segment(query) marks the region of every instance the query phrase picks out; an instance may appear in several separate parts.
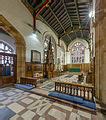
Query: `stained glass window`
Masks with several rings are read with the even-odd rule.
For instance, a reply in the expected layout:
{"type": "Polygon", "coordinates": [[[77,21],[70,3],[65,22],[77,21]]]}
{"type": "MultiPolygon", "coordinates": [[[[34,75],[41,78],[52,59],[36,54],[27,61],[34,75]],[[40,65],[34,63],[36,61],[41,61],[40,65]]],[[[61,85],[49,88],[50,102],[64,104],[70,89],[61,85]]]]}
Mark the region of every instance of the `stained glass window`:
{"type": "Polygon", "coordinates": [[[14,53],[14,50],[8,45],[2,41],[0,41],[0,52],[6,53],[10,53],[10,54],[14,53]]]}
{"type": "Polygon", "coordinates": [[[7,44],[2,41],[0,41],[0,76],[13,76],[14,74],[13,70],[14,68],[14,64],[13,55],[12,55],[14,52],[14,50],[7,44]]]}
{"type": "Polygon", "coordinates": [[[84,55],[85,51],[85,47],[82,43],[78,42],[77,42],[72,46],[71,51],[71,57],[72,63],[84,63],[84,60],[85,56],[84,55]]]}

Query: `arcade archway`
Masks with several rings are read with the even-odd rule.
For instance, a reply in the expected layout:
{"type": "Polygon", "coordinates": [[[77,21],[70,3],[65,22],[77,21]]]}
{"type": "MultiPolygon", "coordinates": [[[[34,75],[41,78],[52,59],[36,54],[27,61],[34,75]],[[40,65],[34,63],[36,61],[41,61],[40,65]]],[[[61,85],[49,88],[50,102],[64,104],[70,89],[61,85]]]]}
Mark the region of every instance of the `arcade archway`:
{"type": "Polygon", "coordinates": [[[5,19],[1,14],[0,17],[0,25],[9,35],[15,39],[16,47],[17,62],[16,64],[17,66],[17,71],[16,69],[17,73],[17,79],[18,81],[20,77],[25,75],[25,59],[26,45],[24,39],[20,33],[5,19]]]}

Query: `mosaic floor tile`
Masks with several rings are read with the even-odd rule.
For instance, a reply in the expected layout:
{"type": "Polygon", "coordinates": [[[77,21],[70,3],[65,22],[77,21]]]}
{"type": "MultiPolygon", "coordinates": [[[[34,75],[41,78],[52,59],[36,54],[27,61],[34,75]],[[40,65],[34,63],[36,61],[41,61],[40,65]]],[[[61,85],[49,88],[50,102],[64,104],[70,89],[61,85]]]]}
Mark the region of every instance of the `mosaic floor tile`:
{"type": "Polygon", "coordinates": [[[76,114],[78,113],[73,113],[73,111],[70,115],[69,120],[82,120],[80,116],[81,115],[76,114]]]}
{"type": "Polygon", "coordinates": [[[28,96],[36,99],[41,99],[39,98],[43,97],[38,95],[32,94],[28,96]]]}
{"type": "Polygon", "coordinates": [[[17,94],[14,92],[8,92],[7,95],[10,96],[17,94]]]}
{"type": "Polygon", "coordinates": [[[73,108],[60,104],[56,103],[54,103],[52,104],[61,108],[71,112],[73,108]]]}
{"type": "Polygon", "coordinates": [[[0,91],[0,95],[3,95],[3,92],[0,91]]]}
{"type": "Polygon", "coordinates": [[[11,103],[13,101],[8,98],[7,99],[1,102],[1,103],[6,105],[11,103]]]}
{"type": "Polygon", "coordinates": [[[28,109],[32,110],[36,110],[36,113],[40,116],[41,116],[50,108],[52,104],[48,103],[50,102],[48,101],[44,98],[43,100],[38,100],[33,103],[27,107],[28,109]]]}
{"type": "Polygon", "coordinates": [[[91,119],[91,114],[90,113],[78,110],[78,114],[84,117],[87,116],[85,117],[91,119]]]}
{"type": "Polygon", "coordinates": [[[32,120],[32,119],[36,114],[33,112],[29,110],[28,111],[24,113],[21,117],[25,119],[23,120],[32,120]]]}
{"type": "Polygon", "coordinates": [[[16,92],[20,92],[20,93],[24,91],[17,89],[15,89],[16,92]]]}
{"type": "Polygon", "coordinates": [[[52,109],[47,113],[58,120],[65,120],[66,116],[66,114],[60,111],[55,109],[52,109]]]}
{"type": "Polygon", "coordinates": [[[10,120],[18,120],[19,116],[20,117],[17,113],[16,115],[10,118],[10,120]]]}
{"type": "Polygon", "coordinates": [[[47,120],[45,118],[41,117],[40,116],[39,120],[47,120]]]}
{"type": "Polygon", "coordinates": [[[1,109],[5,107],[7,107],[3,104],[0,104],[0,109],[1,109]]]}
{"type": "Polygon", "coordinates": [[[0,120],[9,120],[9,118],[10,118],[16,114],[15,112],[14,112],[10,109],[6,107],[2,108],[0,110],[0,120]]]}
{"type": "Polygon", "coordinates": [[[15,112],[16,113],[18,113],[25,109],[24,107],[17,103],[13,103],[9,105],[8,108],[9,108],[15,112]]]}
{"type": "MultiPolygon", "coordinates": [[[[76,109],[78,107],[74,108],[70,106],[65,105],[58,102],[52,101],[44,97],[34,94],[29,93],[24,91],[9,87],[8,88],[4,88],[0,90],[1,93],[4,93],[2,94],[0,94],[2,97],[6,98],[5,100],[1,100],[0,105],[0,109],[8,107],[6,108],[8,108],[15,113],[17,113],[13,116],[8,116],[12,118],[9,118],[9,120],[99,120],[96,115],[93,115],[84,111],[76,109]],[[7,94],[8,92],[8,96],[7,94]],[[14,93],[16,94],[13,94],[14,93]]],[[[47,83],[48,85],[48,82],[47,83]]],[[[2,117],[2,114],[1,115],[2,117]]]]}
{"type": "Polygon", "coordinates": [[[26,92],[22,93],[25,95],[29,95],[31,93],[26,92]]]}
{"type": "Polygon", "coordinates": [[[0,101],[2,101],[6,99],[8,98],[6,97],[5,97],[2,95],[0,95],[0,101]]]}
{"type": "Polygon", "coordinates": [[[24,102],[22,103],[29,104],[30,104],[34,101],[32,99],[26,98],[20,101],[24,102]]]}

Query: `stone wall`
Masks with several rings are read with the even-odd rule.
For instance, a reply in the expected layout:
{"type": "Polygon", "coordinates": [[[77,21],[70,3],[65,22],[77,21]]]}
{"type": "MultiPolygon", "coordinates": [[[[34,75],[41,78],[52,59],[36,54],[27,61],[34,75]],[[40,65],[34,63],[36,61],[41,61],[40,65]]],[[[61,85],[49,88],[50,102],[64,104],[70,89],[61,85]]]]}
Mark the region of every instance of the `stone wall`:
{"type": "Polygon", "coordinates": [[[95,87],[96,91],[96,97],[100,102],[101,104],[105,104],[106,106],[106,0],[96,0],[95,9],[95,21],[94,25],[95,29],[95,81],[96,85],[95,83],[96,87],[95,85],[96,89],[95,87]]]}
{"type": "Polygon", "coordinates": [[[17,61],[17,79],[18,81],[20,77],[25,75],[25,57],[26,53],[25,55],[26,47],[26,45],[24,40],[22,36],[9,22],[1,15],[0,16],[0,26],[2,26],[2,28],[13,38],[13,42],[15,40],[16,49],[17,61]]]}

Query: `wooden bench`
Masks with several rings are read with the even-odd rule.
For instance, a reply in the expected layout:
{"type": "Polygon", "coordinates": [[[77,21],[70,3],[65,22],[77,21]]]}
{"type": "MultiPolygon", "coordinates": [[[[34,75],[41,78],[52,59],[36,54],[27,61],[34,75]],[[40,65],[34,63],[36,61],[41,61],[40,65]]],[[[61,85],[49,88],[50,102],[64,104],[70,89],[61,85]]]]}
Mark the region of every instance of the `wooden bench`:
{"type": "Polygon", "coordinates": [[[21,77],[20,79],[20,83],[23,84],[31,84],[35,86],[36,88],[37,80],[38,79],[31,77],[21,77]]]}

